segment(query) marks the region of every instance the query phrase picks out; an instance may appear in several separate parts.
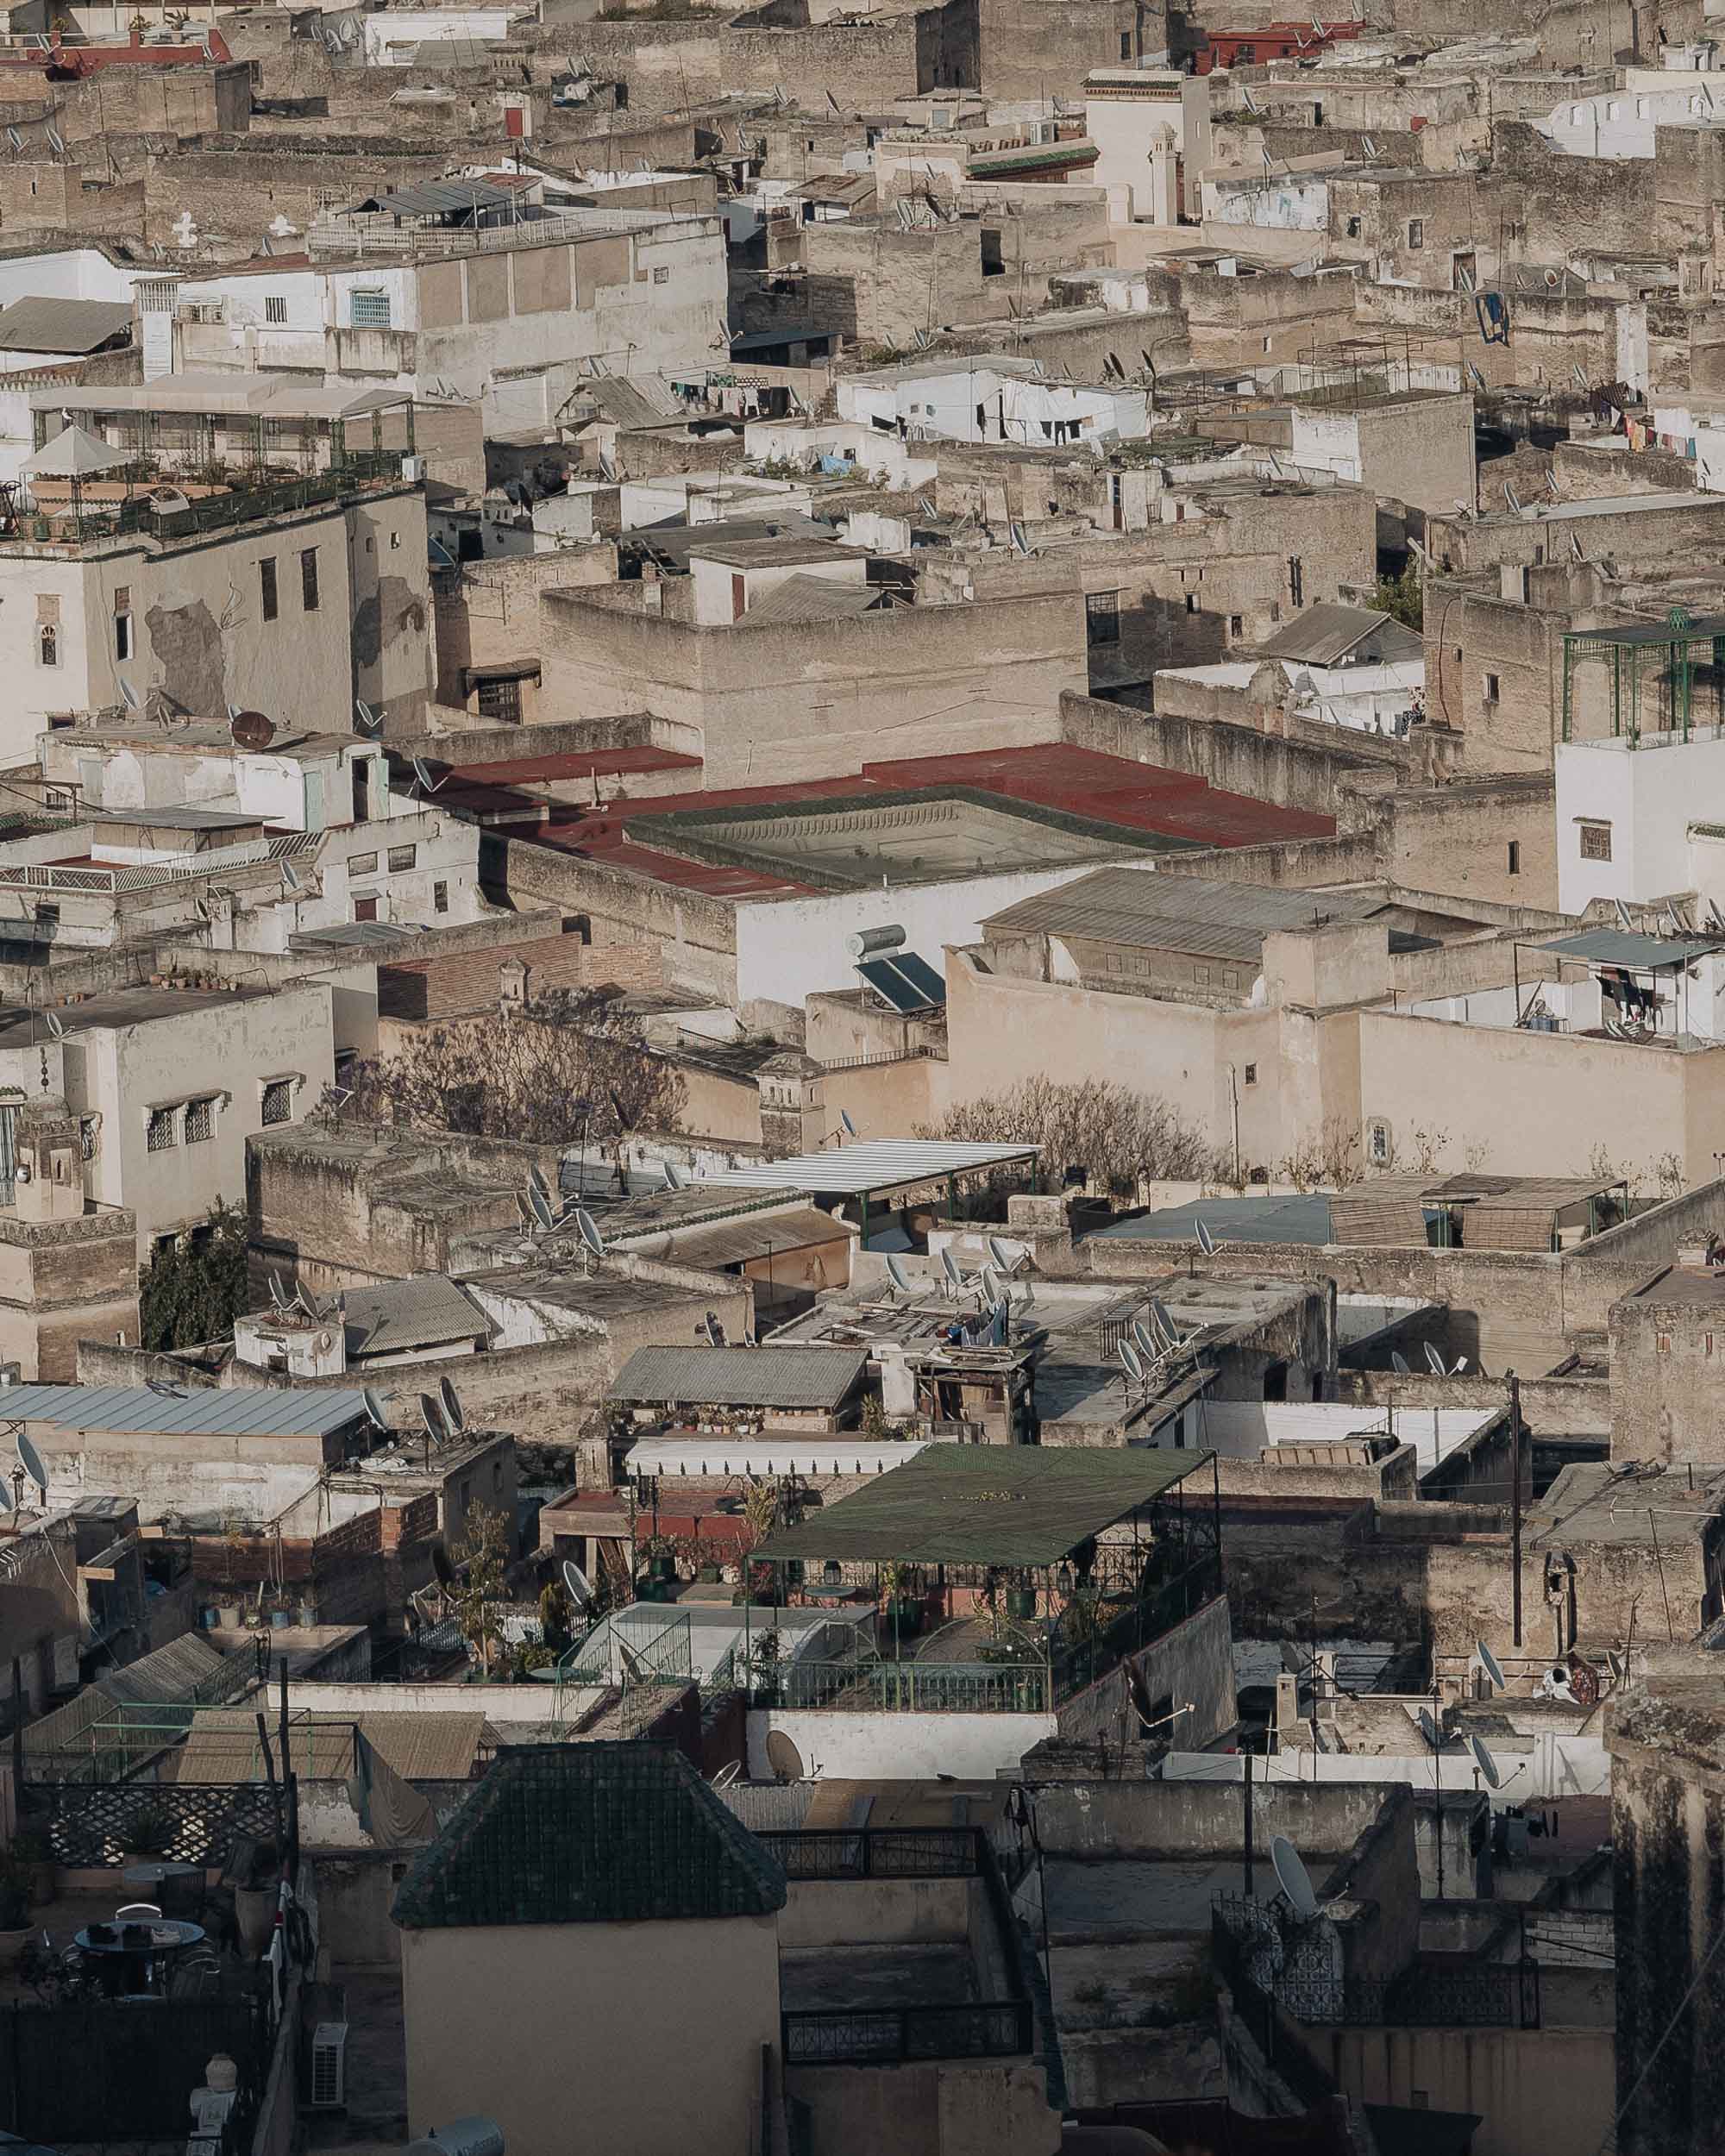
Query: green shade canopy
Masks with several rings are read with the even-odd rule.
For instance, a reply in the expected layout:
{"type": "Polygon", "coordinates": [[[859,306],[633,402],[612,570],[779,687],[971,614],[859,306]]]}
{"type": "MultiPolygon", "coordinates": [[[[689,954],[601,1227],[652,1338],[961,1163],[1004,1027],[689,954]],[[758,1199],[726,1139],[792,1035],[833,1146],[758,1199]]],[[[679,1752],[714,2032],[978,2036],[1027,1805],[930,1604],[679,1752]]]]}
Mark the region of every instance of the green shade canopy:
{"type": "Polygon", "coordinates": [[[971,1564],[1036,1568],[1055,1565],[1077,1546],[1164,1494],[1214,1457],[1209,1452],[979,1446],[938,1444],[796,1527],[772,1536],[751,1553],[752,1559],[971,1564]]]}

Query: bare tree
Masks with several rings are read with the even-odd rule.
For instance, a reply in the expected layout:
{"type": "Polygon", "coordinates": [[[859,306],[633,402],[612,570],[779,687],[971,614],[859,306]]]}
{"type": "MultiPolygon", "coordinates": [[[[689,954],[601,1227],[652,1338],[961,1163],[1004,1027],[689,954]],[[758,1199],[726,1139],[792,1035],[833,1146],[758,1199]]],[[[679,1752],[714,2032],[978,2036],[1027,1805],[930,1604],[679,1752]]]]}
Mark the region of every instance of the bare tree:
{"type": "Polygon", "coordinates": [[[638,1021],[598,994],[557,992],[513,1014],[495,1013],[429,1030],[393,1056],[360,1062],[349,1079],[354,1098],[342,1106],[342,1116],[362,1123],[450,1131],[537,1144],[613,1140],[629,1131],[673,1128],[687,1090],[673,1067],[645,1048],[638,1021]]]}
{"type": "Polygon", "coordinates": [[[1051,1169],[1082,1163],[1091,1178],[1120,1195],[1132,1196],[1140,1181],[1207,1180],[1215,1168],[1214,1152],[1201,1131],[1182,1119],[1166,1100],[1107,1080],[1062,1084],[1032,1077],[999,1094],[984,1096],[953,1109],[931,1135],[954,1140],[1038,1144],[1051,1169]]]}

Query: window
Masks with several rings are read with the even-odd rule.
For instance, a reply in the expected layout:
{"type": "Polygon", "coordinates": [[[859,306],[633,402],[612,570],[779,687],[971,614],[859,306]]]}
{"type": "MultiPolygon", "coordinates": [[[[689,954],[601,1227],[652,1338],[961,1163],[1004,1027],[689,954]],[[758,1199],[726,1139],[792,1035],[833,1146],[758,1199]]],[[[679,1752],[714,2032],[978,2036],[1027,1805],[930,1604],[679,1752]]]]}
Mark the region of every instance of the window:
{"type": "Polygon", "coordinates": [[[499,722],[519,724],[522,718],[521,683],[518,678],[481,680],[477,686],[477,708],[480,715],[499,722]]]}
{"type": "Polygon", "coordinates": [[[1258,1081],[1258,1068],[1256,1062],[1247,1062],[1244,1067],[1244,1083],[1248,1087],[1255,1086],[1258,1081]]]}
{"type": "Polygon", "coordinates": [[[1416,218],[1408,220],[1407,227],[1407,245],[1409,250],[1420,250],[1423,246],[1423,220],[1416,218]]]}
{"type": "Polygon", "coordinates": [[[1289,557],[1287,563],[1289,600],[1296,609],[1303,605],[1303,562],[1302,557],[1289,557]]]}
{"type": "Polygon", "coordinates": [[[379,856],[376,851],[353,855],[349,859],[348,869],[349,880],[376,873],[378,866],[379,856]]]}
{"type": "Polygon", "coordinates": [[[1352,239],[1357,239],[1361,235],[1362,222],[1359,214],[1347,216],[1346,225],[1346,236],[1352,239]]]}
{"type": "Polygon", "coordinates": [[[159,1107],[149,1111],[147,1124],[147,1152],[152,1153],[172,1149],[177,1144],[177,1111],[172,1107],[159,1107]]]}
{"type": "Polygon", "coordinates": [[[285,326],[287,320],[287,304],[285,296],[267,296],[265,300],[265,320],[267,326],[285,326]]]}
{"type": "Polygon", "coordinates": [[[215,1102],[213,1098],[206,1097],[188,1102],[185,1112],[185,1141],[188,1145],[209,1141],[213,1138],[215,1102]]]}
{"type": "Polygon", "coordinates": [[[301,550],[299,558],[301,579],[303,611],[309,612],[319,611],[318,553],[316,548],[301,550]]]}
{"type": "Polygon", "coordinates": [[[1124,33],[1120,34],[1120,59],[1123,61],[1129,61],[1132,56],[1132,40],[1131,33],[1124,33]]]}
{"type": "Polygon", "coordinates": [[[1373,1119],[1368,1123],[1366,1149],[1368,1160],[1376,1165],[1388,1165],[1392,1156],[1391,1132],[1387,1123],[1380,1119],[1373,1119]]]}
{"type": "Polygon", "coordinates": [[[1231,638],[1239,639],[1244,636],[1245,626],[1243,615],[1233,614],[1228,618],[1228,632],[1231,638]]]}
{"type": "Polygon", "coordinates": [[[448,912],[448,887],[447,881],[433,882],[433,899],[434,912],[440,914],[448,912]]]}
{"type": "Polygon", "coordinates": [[[1118,645],[1120,639],[1120,592],[1114,591],[1086,594],[1087,642],[1090,648],[1118,645]]]}
{"type": "Polygon", "coordinates": [[[293,1081],[286,1077],[268,1081],[264,1085],[261,1099],[261,1123],[266,1127],[286,1123],[292,1119],[293,1081]]]}
{"type": "Polygon", "coordinates": [[[668,267],[662,266],[654,267],[652,273],[652,282],[656,285],[663,285],[668,283],[670,273],[668,267]]]}
{"type": "Polygon", "coordinates": [[[387,867],[390,873],[399,873],[411,870],[416,864],[417,849],[413,844],[389,848],[387,855],[387,867]]]}
{"type": "Polygon", "coordinates": [[[1483,698],[1487,704],[1495,704],[1499,700],[1500,688],[1500,678],[1496,673],[1486,672],[1483,680],[1483,698]]]}
{"type": "Polygon", "coordinates": [[[1198,985],[1209,985],[1211,978],[1211,969],[1208,964],[1195,964],[1194,972],[1195,982],[1198,985]]]}
{"type": "Polygon", "coordinates": [[[354,290],[350,298],[350,325],[355,328],[391,328],[391,300],[387,291],[378,288],[361,288],[354,290]]]}
{"type": "Polygon", "coordinates": [[[1507,868],[1509,875],[1519,876],[1521,866],[1521,854],[1520,841],[1509,841],[1507,847],[1508,858],[1507,868]]]}
{"type": "Polygon", "coordinates": [[[1579,848],[1581,859],[1599,862],[1612,861],[1612,825],[1608,822],[1582,822],[1579,827],[1579,848]]]}
{"type": "Polygon", "coordinates": [[[277,562],[273,557],[266,557],[260,560],[259,566],[262,618],[267,623],[276,621],[279,615],[279,602],[277,562]]]}
{"type": "Polygon", "coordinates": [[[59,643],[58,625],[52,623],[42,623],[38,625],[38,657],[40,665],[49,669],[59,666],[59,643]]]}
{"type": "Polygon", "coordinates": [[[34,909],[34,918],[37,924],[51,930],[58,927],[61,918],[60,906],[54,903],[38,903],[34,909]]]}
{"type": "Polygon", "coordinates": [[[1656,1335],[1656,1352],[1660,1355],[1667,1355],[1671,1352],[1672,1337],[1669,1333],[1661,1332],[1656,1335]]]}

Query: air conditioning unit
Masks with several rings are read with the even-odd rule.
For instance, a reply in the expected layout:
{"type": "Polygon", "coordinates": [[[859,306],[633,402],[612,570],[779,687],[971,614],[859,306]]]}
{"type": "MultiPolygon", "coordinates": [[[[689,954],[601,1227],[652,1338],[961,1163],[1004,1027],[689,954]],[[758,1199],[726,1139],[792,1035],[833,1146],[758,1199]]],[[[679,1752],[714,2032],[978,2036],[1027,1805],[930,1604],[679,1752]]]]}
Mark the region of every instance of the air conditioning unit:
{"type": "Polygon", "coordinates": [[[317,2024],[311,2047],[309,2108],[315,2110],[338,2110],[345,2109],[345,2050],[349,2025],[345,2022],[328,2021],[317,2024]]]}
{"type": "Polygon", "coordinates": [[[423,457],[415,454],[403,457],[401,467],[401,477],[410,483],[419,483],[426,478],[426,464],[423,457]]]}

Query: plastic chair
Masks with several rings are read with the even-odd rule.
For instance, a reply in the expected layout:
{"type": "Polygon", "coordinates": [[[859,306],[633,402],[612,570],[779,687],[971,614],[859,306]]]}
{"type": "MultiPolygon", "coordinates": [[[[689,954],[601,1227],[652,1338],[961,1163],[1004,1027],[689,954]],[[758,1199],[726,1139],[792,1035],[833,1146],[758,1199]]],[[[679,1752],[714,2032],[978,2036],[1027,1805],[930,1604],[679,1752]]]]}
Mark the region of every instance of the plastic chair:
{"type": "Polygon", "coordinates": [[[120,1922],[146,1919],[160,1920],[163,1912],[159,1906],[147,1902],[136,1902],[122,1906],[115,1912],[114,1921],[120,1922]]]}

